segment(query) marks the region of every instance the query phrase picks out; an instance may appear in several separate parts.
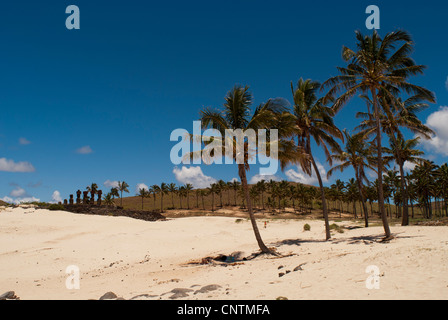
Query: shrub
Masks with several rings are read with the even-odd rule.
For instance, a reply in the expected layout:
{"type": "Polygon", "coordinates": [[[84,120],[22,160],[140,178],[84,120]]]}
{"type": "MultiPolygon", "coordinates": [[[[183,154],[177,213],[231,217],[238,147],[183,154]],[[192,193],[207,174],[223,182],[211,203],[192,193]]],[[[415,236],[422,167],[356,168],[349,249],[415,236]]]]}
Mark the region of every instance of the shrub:
{"type": "Polygon", "coordinates": [[[48,210],[55,211],[64,211],[65,209],[66,208],[62,205],[56,204],[51,204],[48,208],[48,210]]]}
{"type": "Polygon", "coordinates": [[[304,231],[311,231],[311,226],[309,224],[305,224],[303,228],[304,231]]]}
{"type": "Polygon", "coordinates": [[[334,230],[338,232],[339,233],[344,233],[344,228],[334,223],[331,225],[330,226],[330,230],[334,230]]]}

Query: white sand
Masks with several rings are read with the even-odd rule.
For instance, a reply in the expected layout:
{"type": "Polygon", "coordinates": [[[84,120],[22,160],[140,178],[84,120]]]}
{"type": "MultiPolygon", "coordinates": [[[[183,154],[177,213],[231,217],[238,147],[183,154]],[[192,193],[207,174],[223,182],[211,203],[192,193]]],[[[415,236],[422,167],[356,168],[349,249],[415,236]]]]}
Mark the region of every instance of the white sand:
{"type": "MultiPolygon", "coordinates": [[[[391,227],[397,238],[389,243],[378,243],[384,233],[382,227],[362,228],[347,230],[341,234],[335,233],[332,242],[324,242],[324,222],[310,221],[311,232],[303,232],[304,221],[271,221],[264,229],[264,221],[258,221],[264,241],[283,255],[293,254],[283,258],[261,257],[232,266],[186,264],[192,260],[199,260],[204,257],[243,251],[247,256],[258,250],[250,222],[235,223],[236,218],[187,218],[154,222],[145,222],[128,218],[79,215],[63,212],[17,208],[9,212],[0,211],[0,294],[12,290],[22,299],[97,299],[106,292],[112,291],[126,300],[141,294],[150,299],[169,299],[173,294],[164,294],[176,288],[192,289],[184,299],[224,299],[271,300],[281,296],[291,299],[448,299],[448,227],[391,227]],[[78,266],[81,274],[80,290],[66,289],[66,268],[69,264],[78,266]],[[366,267],[376,265],[380,271],[379,290],[366,289],[366,267]],[[194,294],[201,287],[212,284],[221,286],[218,290],[194,294]],[[292,271],[281,278],[278,273],[292,271]],[[302,270],[292,270],[302,264],[302,270]]],[[[348,226],[353,224],[345,222],[337,224],[348,226]]]]}

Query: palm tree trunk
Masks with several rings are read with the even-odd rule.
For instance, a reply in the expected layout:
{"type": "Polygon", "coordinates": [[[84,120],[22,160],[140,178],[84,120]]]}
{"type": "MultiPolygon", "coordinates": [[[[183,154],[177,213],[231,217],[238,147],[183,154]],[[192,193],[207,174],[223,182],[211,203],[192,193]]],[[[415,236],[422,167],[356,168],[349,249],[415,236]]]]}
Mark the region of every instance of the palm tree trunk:
{"type": "Polygon", "coordinates": [[[369,225],[368,220],[368,212],[365,200],[363,187],[362,182],[359,176],[359,173],[357,169],[355,169],[356,177],[358,184],[358,185],[360,196],[361,201],[364,214],[365,222],[365,226],[367,229],[369,225]]]}
{"type": "Polygon", "coordinates": [[[163,193],[161,193],[161,213],[163,213],[163,193]]]}
{"type": "Polygon", "coordinates": [[[329,222],[327,206],[325,197],[325,193],[322,181],[322,179],[311,151],[307,154],[309,154],[314,170],[318,179],[321,193],[321,199],[322,203],[323,215],[325,221],[326,239],[327,241],[331,239],[330,227],[329,222]]]}
{"type": "Polygon", "coordinates": [[[377,142],[378,169],[378,190],[379,206],[381,217],[386,238],[387,239],[391,238],[391,232],[389,226],[388,220],[386,214],[384,201],[383,180],[383,164],[382,153],[381,130],[379,110],[379,105],[376,92],[376,89],[372,86],[371,90],[374,107],[375,116],[376,120],[377,142]]]}
{"type": "Polygon", "coordinates": [[[189,199],[189,192],[187,192],[187,210],[190,210],[189,199]]]}
{"type": "Polygon", "coordinates": [[[263,253],[270,254],[274,254],[264,243],[261,237],[256,221],[255,217],[253,213],[252,207],[247,180],[246,173],[246,169],[244,164],[238,164],[239,176],[240,177],[244,192],[247,204],[248,212],[249,210],[249,215],[256,240],[260,249],[263,253]]]}

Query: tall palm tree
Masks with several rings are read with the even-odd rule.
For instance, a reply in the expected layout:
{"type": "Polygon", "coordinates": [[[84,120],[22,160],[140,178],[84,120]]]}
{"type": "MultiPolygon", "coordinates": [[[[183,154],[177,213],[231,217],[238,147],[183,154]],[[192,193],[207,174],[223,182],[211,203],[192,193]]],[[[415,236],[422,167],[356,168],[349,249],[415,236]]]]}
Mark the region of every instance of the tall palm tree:
{"type": "Polygon", "coordinates": [[[169,192],[171,193],[172,205],[173,209],[175,208],[174,201],[174,196],[178,189],[177,188],[176,184],[174,183],[169,183],[167,187],[169,192]]]}
{"type": "MultiPolygon", "coordinates": [[[[208,108],[201,111],[201,121],[204,129],[212,128],[218,130],[224,138],[227,130],[241,130],[245,135],[250,129],[255,131],[274,128],[273,123],[279,119],[279,115],[285,112],[286,108],[277,101],[271,100],[257,107],[252,114],[251,107],[253,99],[248,86],[236,86],[225,96],[225,102],[221,110],[215,110],[208,108]]],[[[247,179],[247,170],[249,170],[249,159],[254,156],[249,152],[246,142],[243,152],[244,163],[237,163],[239,177],[243,188],[252,227],[258,245],[262,253],[274,254],[264,243],[261,237],[252,208],[247,179]]],[[[233,160],[238,162],[237,155],[237,145],[242,142],[233,137],[230,141],[222,142],[222,148],[229,153],[233,154],[233,160]],[[225,150],[230,147],[233,150],[225,150]]],[[[270,149],[268,145],[266,152],[270,149]]],[[[262,150],[257,150],[259,154],[262,150]]],[[[278,144],[278,141],[273,142],[278,144]]]]}
{"type": "Polygon", "coordinates": [[[162,182],[159,188],[159,192],[161,196],[161,213],[163,213],[163,196],[169,193],[169,189],[167,184],[162,182]]]}
{"type": "Polygon", "coordinates": [[[239,190],[240,186],[240,182],[236,180],[235,180],[231,182],[230,181],[230,185],[234,192],[234,206],[237,206],[237,191],[239,190]]]}
{"type": "Polygon", "coordinates": [[[204,197],[208,195],[208,190],[201,189],[199,190],[200,192],[201,199],[203,210],[205,210],[205,208],[204,197]]]}
{"type": "Polygon", "coordinates": [[[342,133],[336,126],[333,119],[334,114],[333,110],[324,104],[324,99],[318,99],[317,94],[321,87],[320,83],[310,80],[304,80],[301,78],[298,82],[295,89],[291,83],[294,104],[293,108],[294,122],[294,127],[298,145],[305,151],[309,158],[301,162],[301,166],[304,171],[310,175],[313,170],[318,179],[321,195],[323,215],[325,220],[326,238],[328,241],[331,237],[327,206],[325,196],[325,192],[320,171],[314,158],[311,146],[312,140],[319,146],[323,148],[329,162],[331,165],[331,158],[329,148],[340,151],[340,147],[334,138],[344,139],[342,133]]]}
{"type": "MultiPolygon", "coordinates": [[[[399,167],[400,171],[400,176],[404,178],[404,165],[409,154],[404,150],[398,147],[403,145],[405,139],[399,127],[406,128],[419,137],[430,139],[434,132],[428,127],[421,122],[416,113],[428,108],[428,104],[426,104],[423,97],[419,95],[412,96],[403,102],[401,98],[397,98],[393,101],[382,90],[379,96],[379,100],[383,112],[380,116],[380,121],[383,132],[389,137],[391,147],[394,149],[393,155],[393,159],[399,167]]],[[[406,183],[406,179],[401,179],[400,184],[400,190],[403,207],[402,225],[405,226],[409,225],[408,194],[406,183]]],[[[365,119],[358,128],[367,135],[373,134],[376,130],[376,122],[370,114],[366,113],[358,113],[357,116],[365,119]]],[[[364,95],[364,99],[368,105],[373,105],[372,101],[364,95]]],[[[390,157],[385,161],[392,160],[390,157]]]]}
{"type": "Polygon", "coordinates": [[[86,187],[86,190],[90,193],[97,194],[98,189],[98,185],[96,183],[92,183],[91,185],[86,187]]]}
{"type": "Polygon", "coordinates": [[[190,192],[194,189],[193,185],[188,183],[184,186],[186,194],[187,202],[187,209],[190,210],[189,196],[190,192]]]}
{"type": "Polygon", "coordinates": [[[407,186],[404,172],[404,165],[406,162],[414,164],[420,164],[427,161],[419,156],[425,155],[423,151],[416,149],[421,137],[413,138],[415,139],[404,140],[400,135],[396,138],[390,140],[390,148],[384,148],[385,153],[390,155],[383,158],[386,162],[394,160],[398,163],[400,172],[400,180],[401,195],[403,206],[402,226],[409,226],[408,198],[407,186]]]}
{"type": "Polygon", "coordinates": [[[179,197],[180,209],[183,209],[183,205],[182,203],[183,199],[186,195],[186,191],[185,186],[179,186],[177,192],[177,193],[179,197]]]}
{"type": "Polygon", "coordinates": [[[118,191],[120,191],[121,205],[120,204],[121,208],[123,206],[122,202],[123,198],[123,192],[129,193],[129,185],[124,181],[120,182],[118,182],[118,191]]]}
{"type": "Polygon", "coordinates": [[[142,201],[142,210],[144,210],[144,198],[147,198],[149,194],[148,190],[144,188],[139,188],[139,192],[138,192],[137,196],[141,197],[142,201]]]}
{"type": "Polygon", "coordinates": [[[258,190],[261,194],[262,209],[265,210],[264,195],[264,194],[267,190],[267,185],[265,180],[260,180],[256,185],[256,186],[258,190]]]}
{"type": "Polygon", "coordinates": [[[112,187],[110,193],[113,201],[115,198],[116,197],[120,197],[118,188],[114,187],[113,189],[112,187]]]}
{"type": "Polygon", "coordinates": [[[223,207],[222,198],[222,193],[226,190],[227,184],[225,181],[221,180],[220,179],[217,183],[218,186],[220,191],[219,192],[220,200],[220,204],[221,208],[223,207]]]}
{"type": "Polygon", "coordinates": [[[372,155],[371,147],[365,142],[365,136],[361,134],[351,135],[348,130],[344,130],[345,140],[346,142],[344,151],[342,151],[332,156],[332,159],[338,161],[339,164],[328,171],[327,176],[330,177],[336,170],[340,170],[341,172],[350,166],[354,169],[359,192],[359,196],[361,201],[365,220],[365,227],[367,228],[369,224],[368,221],[368,215],[365,198],[365,194],[362,180],[368,181],[365,172],[365,168],[369,168],[373,170],[374,159],[372,155]]]}
{"type": "Polygon", "coordinates": [[[357,49],[353,50],[343,46],[342,58],[348,63],[348,67],[338,67],[340,75],[330,78],[323,84],[323,88],[330,88],[326,97],[331,100],[341,93],[332,107],[337,112],[353,97],[358,94],[370,94],[373,105],[373,112],[376,123],[376,137],[378,164],[378,184],[379,206],[386,238],[392,238],[384,204],[383,179],[382,138],[381,133],[380,116],[381,112],[378,97],[380,93],[387,96],[391,101],[394,101],[398,91],[403,90],[407,93],[419,95],[429,102],[435,102],[434,94],[426,89],[408,82],[411,76],[423,73],[425,67],[417,64],[409,57],[413,49],[412,37],[406,31],[397,31],[386,34],[382,39],[376,29],[371,36],[364,36],[360,31],[356,31],[357,49]]]}
{"type": "Polygon", "coordinates": [[[214,183],[210,185],[211,186],[207,188],[209,194],[211,194],[212,198],[212,212],[214,212],[214,195],[220,193],[220,189],[218,185],[219,184],[214,183]]]}
{"type": "Polygon", "coordinates": [[[437,184],[440,188],[441,190],[441,194],[444,202],[445,214],[447,218],[448,216],[448,205],[447,201],[448,193],[448,164],[445,163],[438,168],[435,173],[435,176],[437,180],[437,184]]]}
{"type": "Polygon", "coordinates": [[[98,185],[96,183],[92,183],[91,185],[86,187],[86,189],[91,195],[90,203],[93,204],[94,204],[94,195],[98,193],[98,185]]]}
{"type": "Polygon", "coordinates": [[[159,187],[158,185],[154,185],[150,187],[149,186],[148,192],[153,195],[153,210],[157,209],[156,208],[156,196],[159,191],[159,187]]]}

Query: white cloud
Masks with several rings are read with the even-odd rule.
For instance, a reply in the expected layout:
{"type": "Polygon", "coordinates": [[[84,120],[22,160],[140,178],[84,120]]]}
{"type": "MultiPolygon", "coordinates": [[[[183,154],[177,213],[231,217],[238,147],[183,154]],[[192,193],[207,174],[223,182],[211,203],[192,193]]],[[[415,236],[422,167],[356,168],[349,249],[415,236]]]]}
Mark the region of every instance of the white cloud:
{"type": "Polygon", "coordinates": [[[413,170],[416,166],[416,164],[406,161],[405,162],[403,165],[404,172],[405,171],[409,172],[413,170]]]}
{"type": "Polygon", "coordinates": [[[118,186],[119,182],[117,181],[106,180],[103,184],[105,187],[112,188],[118,188],[118,186]]]}
{"type": "Polygon", "coordinates": [[[140,188],[141,189],[145,189],[147,192],[149,189],[149,188],[146,184],[142,183],[140,183],[136,185],[136,193],[139,193],[140,188]]]}
{"type": "Polygon", "coordinates": [[[24,145],[32,144],[31,143],[31,142],[25,138],[21,137],[23,138],[19,138],[19,144],[24,145]]]}
{"type": "Polygon", "coordinates": [[[31,163],[27,162],[19,162],[17,163],[12,160],[9,160],[5,158],[0,158],[0,171],[11,172],[33,172],[36,170],[35,169],[31,163]]]}
{"type": "Polygon", "coordinates": [[[93,151],[90,146],[84,146],[80,148],[75,151],[79,154],[89,154],[93,152],[93,151]]]}
{"type": "MultiPolygon", "coordinates": [[[[312,176],[307,175],[298,165],[297,170],[291,169],[285,172],[285,174],[288,178],[291,181],[304,184],[311,185],[318,185],[318,180],[313,168],[312,172],[312,176]]],[[[324,183],[328,182],[327,178],[327,174],[325,168],[320,163],[316,163],[323,182],[324,183]]]]}
{"type": "Polygon", "coordinates": [[[57,190],[55,190],[52,195],[52,199],[51,203],[58,203],[63,201],[59,191],[57,190]]]}
{"type": "Polygon", "coordinates": [[[431,151],[448,156],[448,106],[441,106],[439,110],[431,114],[426,121],[426,125],[432,129],[436,133],[431,139],[427,140],[422,137],[421,144],[429,151],[431,151]]]}
{"type": "Polygon", "coordinates": [[[24,197],[26,195],[26,191],[22,188],[17,186],[15,189],[10,192],[10,196],[15,198],[24,197]]]}
{"type": "Polygon", "coordinates": [[[2,198],[0,198],[0,200],[13,204],[17,204],[29,202],[39,202],[40,200],[41,199],[28,195],[28,194],[24,189],[16,185],[15,189],[10,192],[9,196],[6,196],[2,198]]]}
{"type": "Polygon", "coordinates": [[[218,181],[212,177],[206,176],[202,171],[201,167],[190,167],[188,168],[184,166],[180,170],[177,166],[173,170],[173,172],[177,181],[183,184],[188,184],[186,183],[192,184],[194,188],[207,188],[212,184],[218,181]]]}
{"type": "Polygon", "coordinates": [[[274,175],[264,175],[258,174],[254,176],[249,180],[249,184],[255,184],[263,180],[264,180],[267,182],[271,180],[276,181],[280,181],[282,180],[278,177],[274,175]]]}
{"type": "Polygon", "coordinates": [[[236,178],[236,177],[232,179],[228,182],[233,182],[237,181],[238,183],[239,179],[240,178],[236,178]]]}

